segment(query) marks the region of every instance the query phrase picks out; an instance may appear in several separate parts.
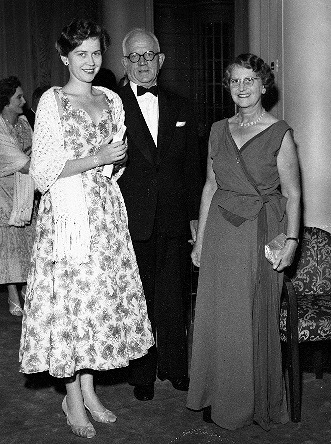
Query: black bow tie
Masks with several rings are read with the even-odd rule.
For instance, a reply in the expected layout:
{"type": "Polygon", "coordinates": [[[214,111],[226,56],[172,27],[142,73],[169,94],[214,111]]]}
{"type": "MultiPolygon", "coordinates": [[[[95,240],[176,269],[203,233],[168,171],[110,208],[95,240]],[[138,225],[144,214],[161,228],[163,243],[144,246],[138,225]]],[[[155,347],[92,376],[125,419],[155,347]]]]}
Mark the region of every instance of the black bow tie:
{"type": "Polygon", "coordinates": [[[158,94],[158,89],[157,85],[155,85],[149,88],[146,88],[139,85],[137,85],[137,96],[140,96],[148,92],[149,92],[155,95],[156,97],[158,94]]]}

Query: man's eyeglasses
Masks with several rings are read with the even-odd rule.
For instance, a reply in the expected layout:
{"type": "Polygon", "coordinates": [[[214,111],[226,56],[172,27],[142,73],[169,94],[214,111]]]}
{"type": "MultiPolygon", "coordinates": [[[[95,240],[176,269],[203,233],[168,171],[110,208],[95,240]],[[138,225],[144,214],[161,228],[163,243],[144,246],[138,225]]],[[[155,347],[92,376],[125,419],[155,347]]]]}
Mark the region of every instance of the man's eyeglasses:
{"type": "Polygon", "coordinates": [[[239,88],[241,81],[245,87],[252,87],[254,84],[254,80],[259,79],[261,78],[259,77],[245,77],[247,78],[239,79],[231,78],[229,81],[229,83],[230,87],[235,88],[239,88]]]}
{"type": "Polygon", "coordinates": [[[145,61],[152,61],[155,57],[157,55],[161,53],[159,52],[155,53],[152,51],[147,51],[143,54],[141,54],[134,52],[135,53],[131,53],[127,56],[124,56],[130,60],[130,62],[135,63],[139,61],[141,57],[143,57],[145,61]]]}

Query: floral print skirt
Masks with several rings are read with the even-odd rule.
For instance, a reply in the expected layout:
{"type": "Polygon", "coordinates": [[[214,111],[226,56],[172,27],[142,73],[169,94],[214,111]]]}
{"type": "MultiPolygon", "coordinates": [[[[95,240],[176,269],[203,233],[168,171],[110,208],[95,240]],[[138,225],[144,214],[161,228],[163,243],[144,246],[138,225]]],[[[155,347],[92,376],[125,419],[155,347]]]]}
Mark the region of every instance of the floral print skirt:
{"type": "Polygon", "coordinates": [[[89,211],[91,236],[91,254],[87,263],[76,265],[64,259],[54,263],[53,256],[53,246],[54,230],[51,199],[48,192],[43,196],[40,204],[35,241],[24,310],[20,351],[21,371],[27,373],[47,371],[55,377],[69,377],[82,369],[106,370],[127,366],[130,360],[143,356],[154,343],[141,282],[133,248],[127,225],[127,217],[123,199],[116,181],[110,181],[97,172],[93,172],[95,180],[91,181],[85,176],[83,185],[92,184],[87,190],[86,197],[89,211]]]}

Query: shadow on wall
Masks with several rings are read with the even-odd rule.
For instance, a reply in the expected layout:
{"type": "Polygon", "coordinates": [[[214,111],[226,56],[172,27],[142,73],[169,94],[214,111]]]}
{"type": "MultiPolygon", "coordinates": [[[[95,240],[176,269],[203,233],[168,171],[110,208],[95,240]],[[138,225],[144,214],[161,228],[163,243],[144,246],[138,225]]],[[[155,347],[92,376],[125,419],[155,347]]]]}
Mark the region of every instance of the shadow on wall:
{"type": "Polygon", "coordinates": [[[262,96],[262,104],[266,111],[270,111],[277,103],[279,100],[279,90],[275,84],[274,86],[266,90],[268,91],[263,95],[262,96]]]}

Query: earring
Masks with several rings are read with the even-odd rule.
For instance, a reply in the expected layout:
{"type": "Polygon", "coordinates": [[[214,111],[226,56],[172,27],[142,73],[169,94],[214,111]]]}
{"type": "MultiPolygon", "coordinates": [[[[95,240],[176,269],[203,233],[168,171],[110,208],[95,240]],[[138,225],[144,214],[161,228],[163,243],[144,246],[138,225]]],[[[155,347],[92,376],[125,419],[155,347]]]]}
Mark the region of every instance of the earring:
{"type": "Polygon", "coordinates": [[[262,90],[262,94],[265,94],[266,90],[267,89],[263,87],[262,90]]]}
{"type": "Polygon", "coordinates": [[[63,63],[67,66],[70,64],[68,63],[70,62],[66,61],[63,63]]]}

